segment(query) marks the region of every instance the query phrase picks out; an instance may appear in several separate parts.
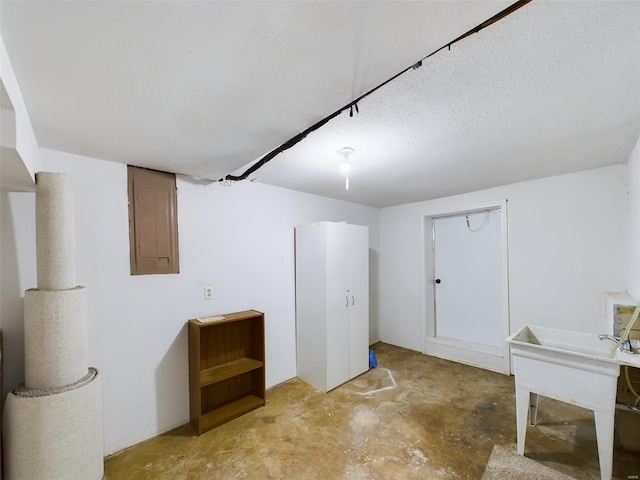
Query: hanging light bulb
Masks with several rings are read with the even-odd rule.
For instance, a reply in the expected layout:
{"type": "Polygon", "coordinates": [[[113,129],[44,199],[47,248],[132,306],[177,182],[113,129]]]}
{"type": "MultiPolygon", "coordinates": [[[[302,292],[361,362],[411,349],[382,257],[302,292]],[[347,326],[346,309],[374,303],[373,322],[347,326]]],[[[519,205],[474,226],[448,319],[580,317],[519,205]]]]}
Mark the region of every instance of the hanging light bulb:
{"type": "Polygon", "coordinates": [[[342,155],[343,160],[340,166],[341,171],[345,174],[345,190],[349,192],[349,173],[351,169],[351,165],[349,161],[349,156],[356,151],[350,147],[344,147],[337,151],[338,154],[342,155]]]}

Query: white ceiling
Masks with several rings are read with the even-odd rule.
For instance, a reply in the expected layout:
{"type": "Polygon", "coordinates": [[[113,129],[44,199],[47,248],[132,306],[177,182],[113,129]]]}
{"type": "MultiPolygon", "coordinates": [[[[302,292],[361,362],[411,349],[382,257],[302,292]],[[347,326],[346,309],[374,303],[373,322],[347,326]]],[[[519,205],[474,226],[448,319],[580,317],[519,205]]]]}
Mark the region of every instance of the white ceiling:
{"type": "MultiPolygon", "coordinates": [[[[1,32],[41,147],[216,180],[246,166],[282,143],[510,5],[513,1],[252,2],[0,1],[1,32]]],[[[640,1],[544,1],[536,0],[499,22],[426,59],[422,67],[405,74],[359,102],[359,115],[342,114],[250,176],[261,182],[375,206],[386,206],[440,197],[519,181],[626,162],[640,129],[640,1]],[[350,192],[346,193],[336,151],[345,145],[353,148],[350,192]]]]}

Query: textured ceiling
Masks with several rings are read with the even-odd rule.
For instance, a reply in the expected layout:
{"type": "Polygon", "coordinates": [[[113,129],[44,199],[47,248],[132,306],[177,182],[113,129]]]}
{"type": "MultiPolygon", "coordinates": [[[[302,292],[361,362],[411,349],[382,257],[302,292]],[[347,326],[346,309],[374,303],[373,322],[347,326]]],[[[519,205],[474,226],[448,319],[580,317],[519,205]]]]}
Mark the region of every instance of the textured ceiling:
{"type": "Polygon", "coordinates": [[[411,71],[358,104],[360,113],[352,118],[344,113],[254,174],[258,181],[375,206],[386,206],[442,197],[527,180],[626,162],[640,131],[640,2],[533,2],[496,24],[429,58],[419,70],[411,71]],[[335,152],[343,146],[352,147],[350,189],[347,194],[339,167],[342,157],[335,152]]]}
{"type": "MultiPolygon", "coordinates": [[[[1,31],[41,147],[212,179],[235,172],[354,99],[510,5],[512,1],[344,2],[166,2],[0,1],[1,31]]],[[[577,2],[536,0],[499,22],[437,54],[359,103],[360,113],[351,118],[344,113],[252,175],[252,180],[375,206],[386,206],[450,195],[518,181],[625,162],[640,130],[640,1],[577,2]],[[353,146],[351,190],[346,194],[337,149],[353,146]]]]}
{"type": "Polygon", "coordinates": [[[509,5],[510,1],[416,2],[321,2],[122,1],[1,1],[2,35],[19,82],[40,146],[121,162],[216,179],[256,159],[351,100],[509,5]]]}

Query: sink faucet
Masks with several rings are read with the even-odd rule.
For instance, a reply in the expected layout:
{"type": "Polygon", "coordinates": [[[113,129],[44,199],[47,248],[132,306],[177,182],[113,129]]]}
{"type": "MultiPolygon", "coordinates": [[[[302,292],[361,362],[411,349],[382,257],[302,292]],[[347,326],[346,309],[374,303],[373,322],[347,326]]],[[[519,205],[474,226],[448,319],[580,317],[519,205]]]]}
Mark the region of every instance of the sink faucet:
{"type": "MultiPolygon", "coordinates": [[[[634,353],[631,343],[628,337],[623,340],[619,347],[619,351],[626,353],[634,353]]],[[[599,337],[600,340],[610,340],[616,342],[620,342],[620,337],[613,336],[605,334],[600,334],[599,337]]]]}

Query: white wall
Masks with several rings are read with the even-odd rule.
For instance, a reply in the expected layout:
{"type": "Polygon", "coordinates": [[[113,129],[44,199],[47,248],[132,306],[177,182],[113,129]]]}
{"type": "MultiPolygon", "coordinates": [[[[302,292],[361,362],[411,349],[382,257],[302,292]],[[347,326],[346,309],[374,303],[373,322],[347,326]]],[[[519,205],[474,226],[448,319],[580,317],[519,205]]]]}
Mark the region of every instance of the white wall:
{"type": "Polygon", "coordinates": [[[627,282],[628,293],[634,298],[640,299],[640,189],[640,138],[639,138],[631,154],[627,164],[627,181],[629,193],[628,228],[626,236],[627,244],[627,256],[625,260],[628,269],[627,282]]]}
{"type": "MultiPolygon", "coordinates": [[[[180,275],[133,276],[129,275],[129,252],[126,166],[79,156],[43,150],[44,170],[66,173],[72,178],[75,193],[77,282],[87,287],[90,362],[100,370],[102,375],[106,455],[189,421],[186,320],[200,316],[255,308],[266,313],[267,386],[272,386],[295,376],[294,225],[321,220],[344,221],[369,226],[373,273],[377,272],[378,228],[378,209],[248,182],[226,187],[216,184],[204,186],[178,177],[180,275]],[[204,285],[213,285],[214,300],[204,301],[204,285]]],[[[34,195],[3,192],[2,230],[3,284],[3,325],[5,329],[7,389],[22,381],[22,306],[24,289],[36,286],[34,195]],[[5,275],[5,260],[12,264],[5,275]]]]}
{"type": "Polygon", "coordinates": [[[4,375],[3,380],[4,394],[24,380],[24,337],[23,326],[24,304],[24,290],[36,286],[36,268],[34,224],[35,220],[35,194],[31,192],[16,192],[0,189],[0,266],[0,316],[4,339],[4,375]]]}
{"type": "MultiPolygon", "coordinates": [[[[508,199],[508,216],[510,291],[510,327],[512,332],[524,324],[546,325],[588,332],[604,332],[605,308],[604,292],[626,290],[626,273],[624,269],[625,224],[627,199],[622,166],[613,166],[594,170],[520,183],[458,196],[382,209],[380,215],[380,298],[379,309],[380,334],[383,341],[419,351],[424,351],[425,315],[433,315],[433,306],[423,300],[423,249],[422,218],[427,213],[462,210],[503,199],[508,199]]],[[[430,289],[432,277],[426,277],[430,289]]]]}

